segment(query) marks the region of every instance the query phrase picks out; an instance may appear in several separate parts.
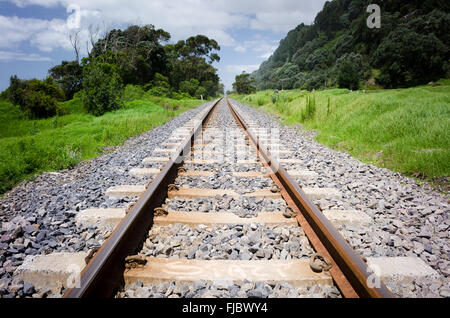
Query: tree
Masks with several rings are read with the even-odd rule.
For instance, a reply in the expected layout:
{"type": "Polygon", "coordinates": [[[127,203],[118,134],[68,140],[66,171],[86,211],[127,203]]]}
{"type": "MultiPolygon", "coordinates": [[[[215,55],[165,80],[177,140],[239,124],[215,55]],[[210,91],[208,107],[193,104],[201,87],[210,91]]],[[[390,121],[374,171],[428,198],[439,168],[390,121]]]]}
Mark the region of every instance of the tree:
{"type": "Polygon", "coordinates": [[[235,81],[232,85],[234,90],[239,94],[248,94],[252,93],[256,91],[254,80],[250,75],[244,71],[241,75],[237,75],[236,74],[235,81]]]}
{"type": "Polygon", "coordinates": [[[179,86],[180,88],[180,92],[185,92],[192,96],[195,96],[195,92],[196,92],[199,86],[199,81],[196,79],[193,78],[188,81],[182,81],[179,86]]]}
{"type": "Polygon", "coordinates": [[[428,82],[439,78],[444,75],[450,57],[448,44],[441,41],[434,33],[424,34],[419,34],[404,26],[402,26],[391,32],[382,42],[374,54],[373,60],[375,65],[381,68],[381,72],[376,81],[387,87],[410,86],[428,82]]]}
{"type": "Polygon", "coordinates": [[[170,77],[171,86],[182,91],[186,91],[187,83],[192,79],[196,79],[201,83],[207,85],[205,88],[207,96],[214,96],[217,92],[219,80],[217,73],[217,69],[212,66],[212,63],[220,60],[220,58],[214,51],[220,50],[220,47],[215,40],[202,35],[196,35],[185,40],[181,40],[174,44],[166,45],[165,49],[170,62],[170,77]]]}
{"type": "Polygon", "coordinates": [[[66,100],[72,99],[74,94],[79,91],[82,87],[82,68],[77,61],[62,61],[62,63],[53,67],[49,70],[49,75],[53,77],[59,85],[64,92],[66,100]]]}
{"type": "Polygon", "coordinates": [[[337,80],[339,87],[346,88],[354,90],[358,89],[360,80],[367,79],[370,73],[370,68],[368,64],[364,62],[363,57],[359,54],[349,53],[344,55],[337,60],[336,64],[337,80]]]}
{"type": "Polygon", "coordinates": [[[348,59],[345,59],[337,66],[338,70],[337,81],[340,88],[347,88],[353,90],[354,90],[358,89],[359,85],[359,72],[356,68],[352,61],[348,59]]]}
{"type": "Polygon", "coordinates": [[[121,97],[123,88],[121,79],[117,70],[116,66],[98,61],[94,61],[83,67],[83,95],[82,99],[86,110],[90,113],[98,117],[108,111],[119,109],[122,105],[121,97]]]}
{"type": "Polygon", "coordinates": [[[169,71],[166,53],[161,43],[170,39],[170,34],[162,29],[155,29],[153,25],[149,25],[141,26],[133,25],[124,30],[115,29],[110,31],[102,38],[96,42],[91,51],[89,60],[96,59],[103,63],[115,64],[119,74],[124,84],[136,84],[143,85],[151,81],[156,73],[167,75],[169,71]]]}
{"type": "Polygon", "coordinates": [[[78,64],[79,60],[80,42],[79,34],[81,31],[82,30],[78,30],[71,32],[69,35],[69,39],[72,46],[75,52],[75,60],[78,64]]]}

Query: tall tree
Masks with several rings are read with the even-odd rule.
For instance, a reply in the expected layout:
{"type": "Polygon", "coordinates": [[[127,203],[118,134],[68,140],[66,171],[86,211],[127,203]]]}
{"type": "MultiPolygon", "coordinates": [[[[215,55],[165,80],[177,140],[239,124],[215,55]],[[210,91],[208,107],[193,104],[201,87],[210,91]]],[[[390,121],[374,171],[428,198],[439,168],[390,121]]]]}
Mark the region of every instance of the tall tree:
{"type": "Polygon", "coordinates": [[[62,63],[53,67],[49,70],[49,75],[53,77],[59,85],[64,92],[67,101],[73,98],[74,93],[78,92],[82,87],[82,68],[77,61],[62,61],[62,63]]]}
{"type": "MultiPolygon", "coordinates": [[[[199,81],[201,85],[206,85],[205,89],[208,95],[212,96],[216,94],[218,90],[219,78],[217,74],[217,69],[212,66],[212,63],[221,59],[215,51],[220,50],[220,47],[216,41],[203,35],[196,35],[185,40],[181,40],[174,44],[166,45],[166,51],[169,58],[171,71],[169,76],[171,84],[175,89],[179,89],[182,82],[189,81],[194,78],[199,81]]],[[[183,84],[185,88],[187,84],[183,84]]]]}
{"type": "Polygon", "coordinates": [[[170,39],[170,34],[162,29],[155,29],[153,25],[149,25],[141,26],[133,25],[124,30],[115,29],[111,31],[103,38],[96,42],[91,52],[90,59],[97,59],[105,63],[110,63],[116,65],[124,84],[145,84],[151,81],[157,72],[164,75],[168,73],[168,63],[163,45],[160,43],[170,39]]]}
{"type": "Polygon", "coordinates": [[[249,74],[244,71],[240,75],[236,75],[235,77],[235,81],[232,85],[234,90],[239,94],[248,94],[252,93],[256,91],[256,87],[253,79],[250,74],[249,74]]]}

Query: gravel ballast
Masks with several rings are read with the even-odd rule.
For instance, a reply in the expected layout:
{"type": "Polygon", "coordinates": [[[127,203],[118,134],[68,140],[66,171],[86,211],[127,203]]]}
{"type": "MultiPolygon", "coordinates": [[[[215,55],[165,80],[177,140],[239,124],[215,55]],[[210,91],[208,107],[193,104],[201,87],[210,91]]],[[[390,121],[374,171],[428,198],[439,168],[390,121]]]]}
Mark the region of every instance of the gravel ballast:
{"type": "MultiPolygon", "coordinates": [[[[417,256],[439,273],[439,278],[432,280],[416,280],[411,284],[387,285],[399,297],[450,297],[449,198],[414,180],[392,171],[363,163],[347,154],[333,150],[316,142],[311,133],[282,125],[277,119],[234,101],[230,101],[261,127],[279,129],[281,144],[293,154],[279,157],[302,159],[302,164],[283,165],[288,169],[306,169],[318,173],[317,178],[296,178],[300,186],[334,188],[342,192],[342,198],[313,200],[322,210],[349,209],[363,211],[373,219],[373,224],[363,228],[341,224],[338,229],[354,249],[364,257],[395,256],[417,256]]],[[[143,159],[150,156],[161,157],[167,155],[151,152],[156,148],[165,148],[159,144],[166,142],[172,132],[211,103],[185,113],[166,124],[127,141],[113,152],[79,164],[72,169],[41,174],[32,181],[23,182],[0,199],[0,297],[41,297],[30,284],[14,280],[13,273],[28,255],[45,254],[61,251],[87,251],[101,244],[110,233],[101,233],[95,228],[77,228],[74,217],[79,211],[89,208],[127,208],[137,198],[110,199],[104,194],[109,187],[128,184],[147,184],[153,178],[132,176],[128,171],[133,168],[160,167],[160,163],[142,164],[143,159]]],[[[230,225],[210,229],[177,225],[152,228],[141,252],[148,256],[209,259],[239,259],[302,258],[310,256],[309,245],[300,228],[289,228],[288,240],[279,232],[288,227],[270,228],[262,225],[253,224],[244,226],[230,225]],[[252,240],[252,233],[259,233],[257,242],[253,245],[240,243],[241,239],[252,240]]],[[[118,297],[341,297],[336,287],[293,288],[287,284],[272,285],[246,281],[241,283],[197,281],[189,284],[172,282],[150,285],[134,284],[117,293],[118,297]]],[[[166,201],[168,208],[188,212],[233,212],[242,217],[250,217],[262,212],[284,211],[286,205],[283,199],[230,198],[225,196],[220,198],[196,199],[177,198],[166,201]]],[[[226,161],[218,166],[214,164],[184,164],[185,170],[216,171],[214,177],[178,177],[176,182],[179,186],[218,189],[268,188],[273,183],[267,178],[242,178],[228,177],[232,171],[263,171],[261,164],[234,164],[226,161]]],[[[208,125],[222,129],[237,127],[230,112],[221,106],[208,125]]]]}
{"type": "Polygon", "coordinates": [[[448,196],[436,192],[426,184],[420,184],[414,180],[392,171],[361,162],[347,154],[330,149],[314,140],[314,134],[303,129],[297,129],[285,126],[278,120],[264,113],[233,100],[232,103],[259,125],[268,129],[278,129],[283,146],[293,152],[291,157],[303,160],[303,165],[283,165],[288,169],[307,169],[318,173],[317,178],[307,179],[296,179],[300,186],[335,188],[342,192],[342,199],[312,200],[322,209],[358,209],[369,215],[375,222],[369,227],[359,228],[343,225],[339,229],[354,249],[365,257],[394,256],[418,256],[439,273],[441,279],[429,281],[419,281],[403,286],[388,286],[400,297],[449,297],[450,283],[450,246],[449,241],[450,213],[448,196]]]}
{"type": "MultiPolygon", "coordinates": [[[[89,208],[126,208],[135,201],[135,198],[110,199],[104,194],[110,186],[133,184],[148,184],[152,177],[135,177],[128,172],[133,168],[144,167],[141,162],[144,158],[154,155],[152,151],[169,138],[173,131],[181,126],[210,104],[210,102],[195,109],[186,112],[163,125],[128,140],[112,152],[78,164],[72,169],[46,173],[36,176],[34,180],[23,182],[7,193],[0,200],[0,297],[17,297],[33,296],[32,289],[21,281],[15,281],[12,276],[16,268],[21,265],[26,256],[64,251],[70,252],[87,251],[102,244],[108,233],[101,233],[95,228],[79,228],[75,223],[75,216],[79,211],[89,208]]],[[[157,167],[161,164],[153,164],[157,167]]]]}

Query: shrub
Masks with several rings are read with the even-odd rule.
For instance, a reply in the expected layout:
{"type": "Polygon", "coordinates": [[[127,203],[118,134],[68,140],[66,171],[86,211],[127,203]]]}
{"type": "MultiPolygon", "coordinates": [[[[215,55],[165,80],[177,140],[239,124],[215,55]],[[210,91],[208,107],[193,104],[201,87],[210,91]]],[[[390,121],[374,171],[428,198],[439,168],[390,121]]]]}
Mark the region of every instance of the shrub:
{"type": "Polygon", "coordinates": [[[10,86],[7,91],[7,96],[12,103],[20,106],[21,110],[31,119],[38,118],[45,118],[64,113],[58,102],[64,100],[64,93],[54,81],[52,77],[47,77],[43,82],[37,79],[27,80],[19,80],[16,75],[10,78],[10,86]]]}
{"type": "Polygon", "coordinates": [[[327,103],[327,115],[328,117],[331,113],[331,101],[330,96],[328,96],[327,103]]]}
{"type": "Polygon", "coordinates": [[[275,95],[271,95],[271,100],[273,104],[275,104],[277,100],[277,96],[275,95]]]}
{"type": "Polygon", "coordinates": [[[199,86],[195,92],[195,96],[194,97],[198,99],[200,99],[202,95],[204,99],[205,98],[207,94],[207,92],[205,88],[201,86],[199,86]]]}
{"type": "Polygon", "coordinates": [[[62,116],[63,112],[61,108],[60,108],[57,100],[41,91],[25,90],[23,94],[23,106],[21,106],[22,109],[29,118],[44,118],[51,117],[57,114],[62,116]]]}
{"type": "Polygon", "coordinates": [[[120,100],[123,91],[120,77],[114,65],[94,61],[84,67],[83,74],[83,101],[85,109],[90,113],[96,116],[100,116],[106,112],[121,108],[124,103],[120,100]]]}
{"type": "Polygon", "coordinates": [[[163,74],[157,73],[156,73],[152,81],[151,82],[154,87],[161,87],[170,88],[169,80],[168,77],[161,75],[163,74]]]}
{"type": "Polygon", "coordinates": [[[125,88],[123,93],[122,98],[125,101],[130,101],[138,99],[140,99],[144,96],[145,92],[143,88],[141,86],[137,85],[128,84],[125,88]]]}
{"type": "Polygon", "coordinates": [[[191,99],[192,97],[187,93],[182,93],[172,92],[170,97],[173,99],[179,100],[186,99],[191,99]]]}
{"type": "MultiPolygon", "coordinates": [[[[218,90],[218,84],[214,82],[211,80],[201,81],[201,86],[205,88],[206,94],[207,97],[211,96],[215,96],[215,95],[218,90]]],[[[204,95],[203,95],[204,97],[206,96],[204,95]]]]}
{"type": "Polygon", "coordinates": [[[184,81],[180,82],[179,87],[180,92],[184,92],[189,94],[191,96],[195,96],[197,90],[199,86],[199,81],[196,79],[191,79],[188,81],[184,81]]]}
{"type": "Polygon", "coordinates": [[[166,97],[170,95],[171,93],[170,89],[165,87],[157,86],[150,88],[147,92],[147,94],[153,96],[166,97]]]}

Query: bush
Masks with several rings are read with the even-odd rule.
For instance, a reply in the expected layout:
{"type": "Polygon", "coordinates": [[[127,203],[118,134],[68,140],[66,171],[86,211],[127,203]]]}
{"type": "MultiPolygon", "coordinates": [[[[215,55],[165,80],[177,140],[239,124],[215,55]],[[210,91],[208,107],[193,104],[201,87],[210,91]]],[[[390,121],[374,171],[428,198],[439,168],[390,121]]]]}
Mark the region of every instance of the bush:
{"type": "Polygon", "coordinates": [[[106,112],[121,108],[123,104],[121,97],[123,89],[120,77],[114,65],[94,61],[84,67],[83,74],[83,101],[85,109],[90,113],[96,116],[100,116],[106,112]]]}
{"type": "Polygon", "coordinates": [[[272,95],[271,98],[272,103],[275,104],[277,100],[277,96],[276,95],[272,95]]]}
{"type": "MultiPolygon", "coordinates": [[[[218,84],[210,80],[206,80],[201,82],[201,86],[205,88],[206,91],[206,97],[215,96],[217,91],[218,91],[218,84]]],[[[205,98],[205,95],[203,95],[204,96],[205,98]]]]}
{"type": "Polygon", "coordinates": [[[179,87],[180,92],[184,92],[189,94],[191,96],[195,96],[197,90],[199,86],[199,81],[196,79],[191,79],[188,81],[184,81],[180,82],[179,87]]]}
{"type": "Polygon", "coordinates": [[[27,80],[21,80],[16,76],[10,77],[10,86],[5,94],[12,103],[20,106],[20,108],[30,119],[41,118],[45,118],[64,113],[58,102],[64,100],[64,93],[54,81],[52,77],[47,77],[43,82],[37,79],[27,80]]]}
{"type": "Polygon", "coordinates": [[[171,92],[169,88],[165,87],[157,86],[150,88],[147,92],[147,94],[154,96],[165,97],[170,96],[171,92]]]}
{"type": "Polygon", "coordinates": [[[156,73],[153,80],[151,82],[154,87],[161,87],[170,88],[169,80],[168,77],[161,75],[163,74],[157,73],[156,73]]]}
{"type": "Polygon", "coordinates": [[[60,107],[57,100],[41,91],[25,90],[23,96],[23,100],[24,106],[21,106],[22,109],[29,118],[44,118],[51,117],[55,115],[61,115],[64,113],[60,107]]]}
{"type": "Polygon", "coordinates": [[[191,99],[192,97],[187,93],[182,93],[172,92],[170,97],[173,99],[179,100],[186,99],[191,99]]]}
{"type": "Polygon", "coordinates": [[[199,86],[195,92],[195,96],[194,97],[198,99],[200,99],[202,95],[204,99],[205,98],[206,98],[207,93],[205,88],[201,86],[199,86]]]}
{"type": "Polygon", "coordinates": [[[307,77],[306,82],[304,86],[308,91],[310,91],[323,88],[328,78],[327,74],[324,72],[311,72],[307,77]]]}

